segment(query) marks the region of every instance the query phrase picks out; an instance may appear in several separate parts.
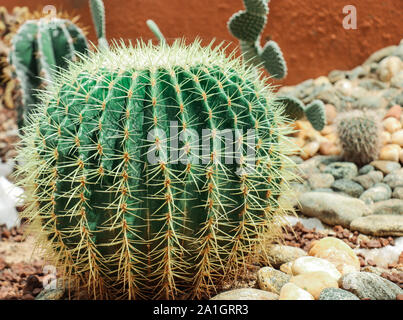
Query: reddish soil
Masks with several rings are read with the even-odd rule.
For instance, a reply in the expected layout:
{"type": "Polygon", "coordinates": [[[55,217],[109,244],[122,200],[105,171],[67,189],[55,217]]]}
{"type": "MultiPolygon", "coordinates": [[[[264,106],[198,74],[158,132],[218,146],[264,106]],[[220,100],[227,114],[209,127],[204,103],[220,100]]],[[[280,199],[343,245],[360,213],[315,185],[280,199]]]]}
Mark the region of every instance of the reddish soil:
{"type": "MultiPolygon", "coordinates": [[[[262,38],[269,37],[278,42],[283,51],[289,67],[289,74],[284,84],[295,84],[306,79],[326,74],[335,69],[350,69],[361,64],[372,52],[389,45],[398,44],[403,37],[403,21],[401,17],[402,0],[384,0],[380,1],[356,0],[352,1],[284,0],[271,0],[269,20],[262,38]],[[357,10],[357,30],[345,30],[342,26],[343,16],[343,6],[354,4],[357,10]]],[[[203,0],[133,0],[122,2],[115,0],[105,0],[107,16],[107,35],[109,39],[122,38],[126,40],[141,37],[149,40],[152,36],[145,23],[148,18],[155,20],[167,38],[184,37],[191,40],[198,36],[203,37],[205,44],[215,38],[219,41],[234,41],[233,50],[238,42],[228,32],[226,25],[228,18],[235,12],[243,8],[242,0],[203,0]]],[[[80,14],[84,25],[90,26],[90,40],[95,40],[87,0],[0,0],[0,4],[10,9],[15,6],[28,6],[32,9],[39,9],[48,4],[54,4],[58,9],[62,8],[80,14]]]]}

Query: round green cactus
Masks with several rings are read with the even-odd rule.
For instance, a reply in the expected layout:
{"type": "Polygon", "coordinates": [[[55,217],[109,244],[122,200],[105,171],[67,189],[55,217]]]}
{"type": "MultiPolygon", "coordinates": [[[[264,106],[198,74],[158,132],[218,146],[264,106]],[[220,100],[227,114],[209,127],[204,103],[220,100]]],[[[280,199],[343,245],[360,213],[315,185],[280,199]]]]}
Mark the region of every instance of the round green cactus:
{"type": "Polygon", "coordinates": [[[225,277],[244,265],[248,257],[267,235],[276,236],[285,210],[278,197],[287,189],[287,180],[291,178],[293,163],[287,156],[293,149],[287,137],[291,129],[284,122],[281,106],[277,104],[269,87],[260,79],[255,77],[256,71],[246,67],[237,59],[227,58],[221,48],[201,47],[199,41],[187,47],[181,40],[170,46],[163,44],[157,47],[139,42],[136,47],[119,46],[92,54],[59,76],[50,90],[43,94],[41,106],[31,119],[25,133],[20,156],[24,164],[18,171],[24,178],[21,183],[27,190],[27,208],[24,213],[37,227],[51,255],[67,277],[79,277],[96,298],[154,298],[205,297],[214,293],[216,285],[225,277]],[[234,139],[227,145],[228,131],[234,139]]]}
{"type": "Polygon", "coordinates": [[[46,18],[48,17],[37,20],[29,20],[22,25],[12,40],[12,48],[10,54],[10,62],[15,68],[16,76],[20,83],[23,95],[23,103],[24,107],[18,120],[20,128],[24,120],[38,102],[36,95],[38,90],[46,87],[49,83],[53,81],[53,75],[55,71],[68,66],[67,60],[73,61],[77,60],[77,56],[76,52],[84,53],[88,50],[88,46],[86,38],[82,30],[69,20],[57,18],[46,18]]]}
{"type": "Polygon", "coordinates": [[[341,146],[343,151],[343,155],[346,160],[353,162],[360,166],[365,165],[378,158],[382,143],[381,139],[382,125],[378,116],[375,112],[367,110],[353,110],[341,114],[336,120],[337,131],[341,146]]]}

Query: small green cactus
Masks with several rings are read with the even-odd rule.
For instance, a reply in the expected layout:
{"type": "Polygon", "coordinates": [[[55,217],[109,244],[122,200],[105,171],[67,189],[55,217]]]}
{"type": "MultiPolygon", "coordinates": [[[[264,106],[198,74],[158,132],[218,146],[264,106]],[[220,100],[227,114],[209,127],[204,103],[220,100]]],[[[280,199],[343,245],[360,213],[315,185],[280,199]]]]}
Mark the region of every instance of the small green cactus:
{"type": "Polygon", "coordinates": [[[355,163],[360,166],[366,165],[372,161],[377,159],[382,145],[381,137],[382,125],[379,117],[375,112],[367,110],[352,110],[340,114],[336,120],[337,131],[343,153],[343,157],[347,160],[355,163]]]}
{"type": "Polygon", "coordinates": [[[78,277],[86,283],[92,295],[98,298],[154,298],[205,297],[215,293],[215,286],[225,277],[241,268],[266,235],[277,237],[284,209],[278,197],[287,189],[287,182],[293,175],[293,162],[286,156],[292,151],[287,136],[290,132],[281,115],[283,111],[263,79],[254,77],[256,73],[238,60],[226,57],[223,48],[201,47],[199,41],[187,47],[183,41],[176,41],[170,46],[138,43],[137,47],[118,47],[93,53],[58,76],[54,85],[44,94],[38,111],[34,113],[24,135],[20,155],[23,165],[18,172],[26,178],[20,182],[27,190],[27,207],[24,213],[37,228],[35,233],[42,235],[50,253],[67,278],[78,277]],[[239,154],[239,161],[223,160],[227,150],[218,132],[235,132],[229,154],[239,154]],[[179,152],[180,162],[174,158],[179,152]]]}
{"type": "Polygon", "coordinates": [[[290,95],[285,96],[280,96],[276,99],[283,104],[285,108],[285,114],[287,118],[293,121],[301,119],[305,116],[315,130],[319,131],[323,130],[326,124],[326,115],[324,103],[320,100],[316,100],[312,101],[309,105],[305,106],[303,102],[299,99],[290,95]]]}
{"type": "Polygon", "coordinates": [[[161,43],[166,43],[165,37],[164,36],[160,30],[158,26],[153,20],[149,19],[146,22],[149,28],[157,38],[160,42],[161,43]]]}
{"type": "Polygon", "coordinates": [[[85,53],[88,49],[88,44],[83,31],[70,21],[65,19],[53,18],[49,18],[45,17],[38,20],[29,20],[22,25],[12,40],[12,48],[10,52],[10,63],[14,66],[17,79],[19,80],[23,95],[23,111],[18,121],[20,127],[21,127],[27,115],[31,113],[38,101],[36,96],[38,89],[44,89],[48,84],[52,82],[55,72],[67,67],[67,61],[77,61],[77,56],[76,52],[85,53]]]}
{"type": "Polygon", "coordinates": [[[307,120],[311,123],[313,128],[318,131],[322,131],[326,124],[326,114],[325,107],[324,103],[320,100],[315,100],[308,104],[305,108],[305,113],[307,120]]]}
{"type": "MultiPolygon", "coordinates": [[[[54,79],[56,73],[64,69],[68,66],[68,61],[77,61],[79,56],[87,54],[89,47],[88,42],[84,33],[80,28],[69,20],[56,17],[46,17],[36,20],[28,20],[21,26],[16,34],[12,39],[12,47],[9,58],[10,62],[14,67],[16,77],[19,81],[23,97],[22,101],[23,107],[19,108],[18,126],[22,127],[28,115],[32,112],[39,101],[37,97],[38,91],[46,88],[54,79]]],[[[90,0],[90,4],[99,41],[100,47],[106,47],[104,15],[104,9],[102,0],[90,0]]]]}
{"type": "Polygon", "coordinates": [[[105,11],[104,4],[102,0],[90,0],[90,8],[93,19],[98,40],[98,45],[100,48],[103,47],[108,47],[108,43],[106,39],[105,15],[105,11]]]}
{"type": "Polygon", "coordinates": [[[281,50],[277,43],[272,40],[268,41],[262,49],[260,42],[261,35],[267,22],[267,17],[269,10],[267,0],[244,0],[244,3],[246,10],[242,10],[236,13],[229,19],[228,26],[230,33],[240,41],[240,46],[246,63],[256,66],[263,66],[274,78],[283,79],[287,74],[287,67],[281,50]]]}

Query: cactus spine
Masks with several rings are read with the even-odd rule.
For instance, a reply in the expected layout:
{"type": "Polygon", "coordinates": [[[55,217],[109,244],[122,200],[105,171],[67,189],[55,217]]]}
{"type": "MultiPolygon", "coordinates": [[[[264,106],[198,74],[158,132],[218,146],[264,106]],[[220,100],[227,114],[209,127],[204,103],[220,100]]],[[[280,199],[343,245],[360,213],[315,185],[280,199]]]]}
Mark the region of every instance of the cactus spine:
{"type": "Polygon", "coordinates": [[[274,78],[283,79],[287,74],[287,67],[281,50],[277,43],[272,40],[268,41],[263,48],[260,46],[261,35],[267,22],[267,16],[269,12],[268,4],[269,0],[244,0],[244,3],[246,10],[242,10],[234,14],[230,19],[228,23],[228,27],[231,34],[235,37],[239,39],[244,58],[247,63],[256,66],[263,66],[274,78]]]}
{"type": "Polygon", "coordinates": [[[367,110],[353,110],[341,114],[336,120],[337,132],[343,152],[344,158],[348,161],[354,162],[360,166],[370,163],[372,161],[377,159],[379,154],[382,143],[381,139],[382,125],[379,118],[375,112],[367,110]]]}
{"type": "Polygon", "coordinates": [[[274,237],[284,211],[278,197],[287,187],[287,181],[292,175],[292,162],[286,155],[293,151],[287,136],[291,129],[284,125],[281,106],[277,104],[269,88],[237,59],[227,58],[222,48],[202,48],[198,42],[188,46],[177,40],[173,45],[154,46],[139,42],[137,47],[118,47],[92,54],[59,76],[55,84],[42,98],[40,109],[33,116],[22,143],[21,156],[25,165],[18,172],[26,177],[21,183],[28,188],[26,216],[35,221],[46,239],[46,244],[67,277],[75,275],[83,278],[96,297],[151,298],[202,297],[212,295],[216,284],[231,272],[244,265],[248,256],[269,230],[274,237]],[[226,162],[222,156],[225,150],[218,135],[221,130],[240,131],[232,145],[240,156],[240,161],[226,162]],[[194,146],[195,134],[203,140],[203,152],[194,146]],[[256,157],[251,163],[247,150],[251,148],[256,157]],[[172,160],[174,153],[179,153],[181,161],[172,160]],[[153,154],[158,155],[155,162],[147,158],[153,154]],[[255,134],[250,140],[247,130],[255,134]]]}

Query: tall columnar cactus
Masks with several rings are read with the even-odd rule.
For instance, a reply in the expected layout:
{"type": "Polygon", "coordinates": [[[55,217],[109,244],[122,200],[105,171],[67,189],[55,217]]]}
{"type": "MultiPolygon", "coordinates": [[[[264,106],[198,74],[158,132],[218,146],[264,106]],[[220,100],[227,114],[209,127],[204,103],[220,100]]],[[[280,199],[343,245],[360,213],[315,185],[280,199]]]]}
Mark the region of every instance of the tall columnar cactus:
{"type": "Polygon", "coordinates": [[[276,99],[283,104],[285,108],[285,114],[289,119],[294,121],[302,118],[305,116],[315,130],[320,131],[325,127],[326,123],[326,115],[324,103],[320,100],[315,100],[306,106],[304,104],[301,100],[292,96],[281,96],[276,99]]]}
{"type": "Polygon", "coordinates": [[[260,42],[263,30],[267,22],[267,16],[269,12],[268,4],[269,0],[244,0],[245,10],[242,10],[234,14],[230,19],[228,23],[229,30],[233,36],[239,39],[244,58],[247,63],[256,66],[263,66],[274,78],[281,79],[287,75],[287,67],[281,50],[277,43],[272,40],[268,41],[262,49],[260,42]]]}
{"type": "Polygon", "coordinates": [[[344,158],[349,161],[354,162],[359,166],[367,164],[378,158],[382,143],[381,138],[382,127],[380,119],[375,112],[367,110],[352,110],[342,114],[336,119],[337,131],[343,153],[344,158]]]}
{"type": "Polygon", "coordinates": [[[214,293],[215,284],[244,264],[248,256],[267,234],[275,235],[284,211],[278,196],[285,191],[294,163],[286,156],[292,151],[287,136],[290,129],[284,125],[281,106],[277,103],[268,87],[237,59],[227,58],[221,48],[201,47],[198,42],[188,46],[178,40],[172,46],[162,45],[157,47],[140,42],[136,47],[118,47],[92,54],[58,77],[55,84],[42,98],[41,106],[33,116],[25,134],[20,155],[24,160],[19,173],[26,177],[21,183],[28,189],[25,216],[35,221],[51,253],[67,277],[80,276],[97,297],[148,298],[202,297],[214,293]],[[227,145],[228,132],[235,139],[227,145]]]}
{"type": "Polygon", "coordinates": [[[153,20],[149,19],[146,22],[149,28],[157,38],[160,42],[161,43],[166,43],[166,40],[164,36],[160,30],[158,26],[153,20]]]}
{"type": "MultiPolygon", "coordinates": [[[[26,21],[19,29],[17,33],[12,40],[12,47],[9,58],[11,63],[15,69],[16,76],[20,83],[23,95],[23,108],[19,108],[19,117],[18,121],[20,128],[25,121],[24,119],[32,112],[39,100],[37,99],[38,90],[46,88],[49,83],[52,83],[56,73],[66,68],[69,61],[77,61],[80,54],[87,54],[89,48],[87,40],[83,31],[75,24],[71,20],[48,16],[40,19],[26,21]]],[[[105,29],[103,4],[101,0],[96,1],[90,0],[91,7],[98,36],[103,37],[99,39],[100,46],[108,46],[105,37],[105,29]]]]}
{"type": "Polygon", "coordinates": [[[105,13],[105,11],[104,4],[102,0],[90,0],[90,8],[98,40],[98,46],[101,47],[108,47],[108,43],[106,39],[105,13]]]}

